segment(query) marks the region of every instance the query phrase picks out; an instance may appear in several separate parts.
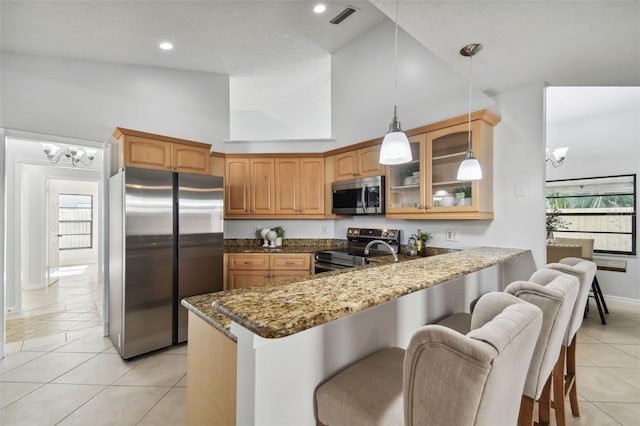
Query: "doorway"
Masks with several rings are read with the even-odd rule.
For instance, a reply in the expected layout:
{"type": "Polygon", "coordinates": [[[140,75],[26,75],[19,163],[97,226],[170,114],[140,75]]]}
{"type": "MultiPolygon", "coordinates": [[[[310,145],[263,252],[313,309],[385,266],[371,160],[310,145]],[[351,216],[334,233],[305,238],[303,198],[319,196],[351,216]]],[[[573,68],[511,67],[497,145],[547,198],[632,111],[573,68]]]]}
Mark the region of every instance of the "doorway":
{"type": "Polygon", "coordinates": [[[6,344],[50,336],[65,337],[90,332],[102,335],[104,306],[103,271],[103,205],[104,201],[103,150],[98,148],[94,161],[87,165],[74,165],[63,158],[56,164],[51,164],[43,152],[41,140],[21,139],[8,137],[6,143],[6,248],[6,323],[6,344]],[[74,199],[82,201],[71,206],[68,201],[74,199]],[[87,209],[86,199],[90,200],[91,208],[87,209]]]}

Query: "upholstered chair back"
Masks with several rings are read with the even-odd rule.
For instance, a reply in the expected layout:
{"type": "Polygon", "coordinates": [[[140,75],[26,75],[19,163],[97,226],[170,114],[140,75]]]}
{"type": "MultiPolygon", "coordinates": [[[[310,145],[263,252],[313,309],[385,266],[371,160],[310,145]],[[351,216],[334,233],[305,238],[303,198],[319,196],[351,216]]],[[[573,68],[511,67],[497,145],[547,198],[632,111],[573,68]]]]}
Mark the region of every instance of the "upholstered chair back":
{"type": "MultiPolygon", "coordinates": [[[[527,281],[516,281],[507,286],[504,291],[536,306],[542,310],[543,318],[541,330],[531,361],[524,388],[523,394],[535,400],[540,398],[543,388],[551,373],[558,359],[579,289],[579,282],[576,277],[564,274],[557,276],[548,282],[547,286],[527,281]]],[[[549,275],[554,275],[556,271],[544,270],[540,271],[548,271],[549,275]]]]}
{"type": "Polygon", "coordinates": [[[542,312],[536,306],[526,303],[511,295],[503,293],[489,293],[480,298],[474,310],[477,326],[465,335],[443,326],[429,325],[418,330],[411,339],[404,358],[403,381],[404,424],[408,426],[447,424],[463,425],[516,424],[522,391],[530,362],[542,324],[542,312]]]}
{"type": "MultiPolygon", "coordinates": [[[[584,315],[584,309],[586,305],[590,289],[596,273],[597,266],[594,262],[580,258],[570,257],[561,259],[558,263],[552,263],[545,266],[546,269],[552,269],[558,272],[568,274],[576,277],[580,282],[580,286],[565,338],[563,344],[568,347],[582,323],[584,315]]],[[[530,277],[530,281],[536,282],[543,277],[537,272],[530,277]]]]}

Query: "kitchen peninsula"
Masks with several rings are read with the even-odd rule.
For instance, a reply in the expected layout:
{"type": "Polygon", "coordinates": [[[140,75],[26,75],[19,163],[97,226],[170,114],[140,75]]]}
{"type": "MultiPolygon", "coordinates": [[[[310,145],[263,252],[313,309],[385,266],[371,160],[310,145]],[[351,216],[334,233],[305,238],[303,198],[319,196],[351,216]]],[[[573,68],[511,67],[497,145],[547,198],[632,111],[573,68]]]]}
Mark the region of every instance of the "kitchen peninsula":
{"type": "Polygon", "coordinates": [[[189,340],[187,401],[188,423],[259,425],[315,425],[313,392],[320,382],[345,366],[366,355],[385,346],[406,347],[412,334],[422,325],[435,321],[453,312],[466,310],[471,300],[488,291],[501,291],[510,281],[528,278],[535,268],[530,250],[483,247],[385,265],[352,269],[345,272],[324,274],[256,287],[187,298],[182,302],[189,310],[189,340]]]}

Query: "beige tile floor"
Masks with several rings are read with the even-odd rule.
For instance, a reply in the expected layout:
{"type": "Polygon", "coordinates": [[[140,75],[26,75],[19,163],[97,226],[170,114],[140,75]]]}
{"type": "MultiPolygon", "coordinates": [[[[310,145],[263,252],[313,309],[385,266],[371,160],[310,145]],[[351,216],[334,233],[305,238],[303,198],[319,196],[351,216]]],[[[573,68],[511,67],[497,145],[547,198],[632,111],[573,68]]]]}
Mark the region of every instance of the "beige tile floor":
{"type": "MultiPolygon", "coordinates": [[[[7,357],[0,361],[0,422],[3,426],[24,425],[185,425],[186,361],[187,345],[181,345],[123,362],[108,339],[101,336],[101,326],[7,344],[7,357]]],[[[574,418],[568,413],[568,425],[640,425],[640,305],[609,301],[608,326],[601,325],[594,306],[579,332],[577,353],[579,394],[581,418],[574,418]]]]}
{"type": "Polygon", "coordinates": [[[96,264],[61,267],[59,273],[58,281],[44,289],[22,291],[22,311],[8,314],[7,319],[6,342],[16,342],[51,335],[81,330],[97,326],[102,323],[102,285],[97,279],[97,268],[96,264]]]}

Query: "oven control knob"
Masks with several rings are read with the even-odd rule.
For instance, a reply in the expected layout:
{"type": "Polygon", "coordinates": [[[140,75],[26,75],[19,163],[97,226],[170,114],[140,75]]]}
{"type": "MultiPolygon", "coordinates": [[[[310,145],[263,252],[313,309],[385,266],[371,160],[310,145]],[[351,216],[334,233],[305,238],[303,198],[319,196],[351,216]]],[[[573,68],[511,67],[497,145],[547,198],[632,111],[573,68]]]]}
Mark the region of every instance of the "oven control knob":
{"type": "Polygon", "coordinates": [[[348,234],[350,235],[353,234],[353,229],[349,228],[348,230],[348,234]]]}
{"type": "Polygon", "coordinates": [[[390,234],[386,231],[383,231],[382,236],[384,238],[388,238],[386,237],[390,234]]]}
{"type": "Polygon", "coordinates": [[[388,233],[389,238],[395,238],[395,232],[392,231],[388,233]]]}
{"type": "Polygon", "coordinates": [[[354,229],[353,232],[354,235],[358,235],[359,234],[359,230],[358,229],[354,229]]]}

